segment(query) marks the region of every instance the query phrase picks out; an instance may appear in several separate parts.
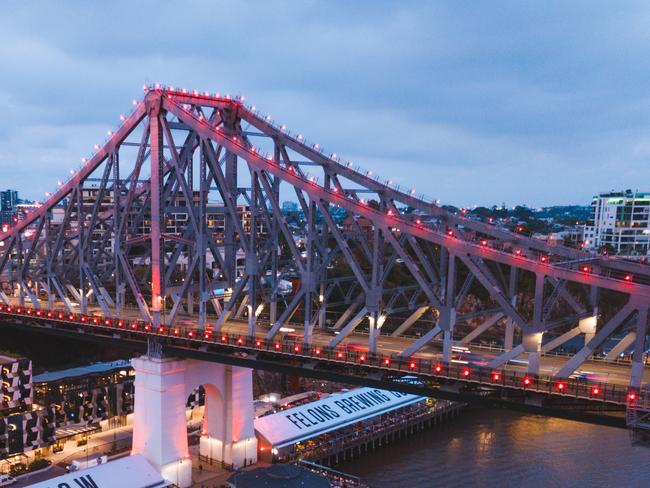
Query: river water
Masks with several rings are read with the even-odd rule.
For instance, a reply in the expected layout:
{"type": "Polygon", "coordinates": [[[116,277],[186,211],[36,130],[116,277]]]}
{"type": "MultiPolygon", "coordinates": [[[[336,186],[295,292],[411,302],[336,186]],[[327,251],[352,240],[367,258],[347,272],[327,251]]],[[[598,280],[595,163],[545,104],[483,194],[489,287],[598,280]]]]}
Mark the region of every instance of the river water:
{"type": "Polygon", "coordinates": [[[340,465],[338,469],[361,477],[371,488],[390,487],[411,488],[428,487],[527,487],[650,487],[650,449],[631,445],[628,432],[623,429],[598,426],[565,420],[522,414],[505,410],[466,409],[455,419],[392,445],[379,449],[353,461],[340,465]]]}

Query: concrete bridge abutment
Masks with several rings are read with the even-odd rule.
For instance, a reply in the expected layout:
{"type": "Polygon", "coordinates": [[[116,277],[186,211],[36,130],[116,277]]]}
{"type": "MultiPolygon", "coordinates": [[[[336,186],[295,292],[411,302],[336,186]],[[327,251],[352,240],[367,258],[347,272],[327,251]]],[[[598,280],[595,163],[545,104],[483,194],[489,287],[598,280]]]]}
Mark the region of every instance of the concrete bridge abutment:
{"type": "Polygon", "coordinates": [[[131,361],[135,371],[135,396],[133,442],[132,454],[142,454],[168,480],[183,488],[191,485],[192,466],[188,445],[186,410],[188,395],[197,387],[203,385],[205,389],[205,415],[199,449],[200,455],[215,461],[231,464],[236,468],[257,462],[257,444],[253,422],[254,417],[251,369],[195,360],[142,356],[131,361]]]}

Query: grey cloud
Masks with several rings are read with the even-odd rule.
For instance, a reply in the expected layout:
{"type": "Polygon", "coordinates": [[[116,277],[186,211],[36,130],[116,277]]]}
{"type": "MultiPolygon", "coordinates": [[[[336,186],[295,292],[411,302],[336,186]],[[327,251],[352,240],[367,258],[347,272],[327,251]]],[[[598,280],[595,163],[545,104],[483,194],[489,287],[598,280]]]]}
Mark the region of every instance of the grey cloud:
{"type": "Polygon", "coordinates": [[[0,121],[0,169],[13,168],[17,162],[44,169],[38,181],[18,173],[9,181],[28,195],[52,188],[58,174],[83,155],[117,122],[144,81],[160,81],[189,88],[245,94],[259,107],[333,150],[368,165],[378,173],[394,176],[396,167],[405,167],[419,190],[460,205],[508,202],[537,204],[584,202],[595,192],[613,187],[633,187],[647,181],[650,95],[647,91],[650,7],[644,2],[546,2],[542,3],[408,2],[170,2],[151,1],[98,4],[78,1],[7,4],[0,20],[0,57],[3,61],[0,94],[3,117],[0,121]]]}

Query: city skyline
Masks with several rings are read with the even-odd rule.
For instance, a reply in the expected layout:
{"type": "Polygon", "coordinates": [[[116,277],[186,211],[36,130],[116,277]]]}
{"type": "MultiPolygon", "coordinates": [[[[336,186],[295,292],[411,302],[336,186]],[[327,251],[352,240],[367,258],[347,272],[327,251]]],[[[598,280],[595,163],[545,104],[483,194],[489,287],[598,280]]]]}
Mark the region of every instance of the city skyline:
{"type": "Polygon", "coordinates": [[[230,21],[213,27],[206,23],[182,29],[164,21],[175,17],[177,9],[171,5],[140,4],[128,9],[119,3],[102,10],[72,1],[65,10],[46,6],[12,6],[0,22],[3,56],[13,69],[0,80],[0,96],[6,109],[1,129],[0,169],[15,172],[12,184],[28,199],[41,199],[105,137],[106,131],[117,126],[119,114],[129,110],[131,98],[142,98],[141,84],[156,81],[186,88],[241,94],[288,127],[380,175],[456,206],[524,204],[534,207],[555,204],[588,204],[592,196],[604,190],[633,188],[642,191],[650,171],[644,167],[650,151],[647,139],[648,120],[643,111],[650,99],[642,87],[647,68],[638,62],[646,53],[644,22],[650,11],[640,2],[612,12],[591,3],[511,6],[504,8],[440,4],[434,7],[411,4],[301,5],[259,3],[236,9],[224,4],[195,3],[185,9],[188,15],[215,16],[227,9],[230,21]],[[116,37],[105,25],[120,24],[122,34],[116,37]],[[156,36],[143,18],[156,20],[156,36]]]}

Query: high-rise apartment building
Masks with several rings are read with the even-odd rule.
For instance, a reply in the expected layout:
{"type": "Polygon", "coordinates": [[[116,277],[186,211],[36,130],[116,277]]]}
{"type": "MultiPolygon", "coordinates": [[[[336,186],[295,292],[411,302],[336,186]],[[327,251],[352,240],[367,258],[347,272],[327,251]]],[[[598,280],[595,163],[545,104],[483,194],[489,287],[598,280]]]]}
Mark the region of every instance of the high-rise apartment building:
{"type": "Polygon", "coordinates": [[[585,225],[584,232],[585,247],[589,249],[597,249],[620,255],[633,256],[644,256],[650,253],[650,193],[642,193],[625,190],[626,191],[600,193],[592,198],[590,216],[585,225]]]}
{"type": "Polygon", "coordinates": [[[18,196],[18,192],[14,190],[9,189],[4,191],[0,191],[0,224],[11,224],[16,211],[16,207],[19,202],[18,196]]]}

